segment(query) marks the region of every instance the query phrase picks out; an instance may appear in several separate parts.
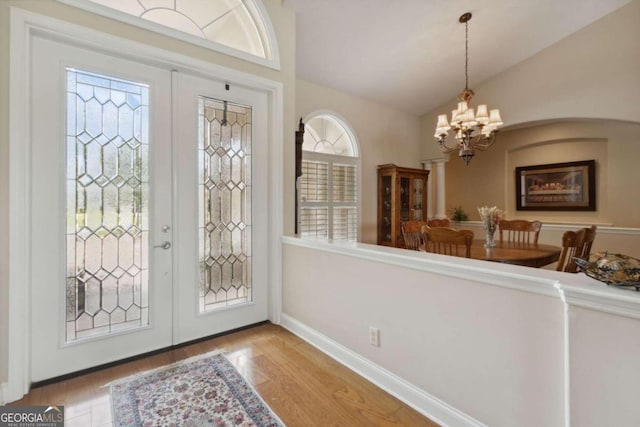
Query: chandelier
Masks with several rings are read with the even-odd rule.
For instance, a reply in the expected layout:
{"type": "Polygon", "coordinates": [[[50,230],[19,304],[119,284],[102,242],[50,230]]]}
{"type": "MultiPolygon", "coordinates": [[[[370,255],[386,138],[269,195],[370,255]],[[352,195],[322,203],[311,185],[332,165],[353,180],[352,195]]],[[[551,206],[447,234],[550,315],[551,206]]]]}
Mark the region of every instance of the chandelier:
{"type": "Polygon", "coordinates": [[[472,13],[465,13],[459,18],[459,22],[465,24],[465,88],[458,97],[458,108],[452,111],[450,124],[447,120],[447,114],[442,114],[438,116],[435,135],[442,151],[448,153],[458,150],[459,157],[463,159],[466,166],[475,154],[475,150],[487,150],[495,141],[498,129],[503,123],[498,109],[489,110],[486,104],[478,105],[476,112],[470,105],[470,101],[475,94],[468,86],[468,21],[472,18],[472,13]],[[455,136],[455,146],[448,146],[446,142],[451,129],[455,136]]]}

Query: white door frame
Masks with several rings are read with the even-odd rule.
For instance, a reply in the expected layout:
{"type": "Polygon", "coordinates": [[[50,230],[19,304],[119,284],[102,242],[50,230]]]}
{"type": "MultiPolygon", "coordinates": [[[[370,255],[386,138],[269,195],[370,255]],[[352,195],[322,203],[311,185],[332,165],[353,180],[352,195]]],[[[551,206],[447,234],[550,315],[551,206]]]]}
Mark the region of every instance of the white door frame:
{"type": "Polygon", "coordinates": [[[10,16],[10,41],[9,104],[11,108],[9,123],[9,296],[8,331],[8,380],[3,388],[2,399],[7,402],[18,400],[28,392],[31,379],[30,367],[31,317],[30,309],[31,283],[30,271],[31,235],[30,175],[31,171],[30,97],[29,76],[31,52],[31,40],[34,34],[65,41],[107,53],[113,52],[144,62],[225,80],[231,84],[241,85],[267,94],[269,106],[269,160],[269,231],[268,236],[269,258],[269,320],[279,325],[281,312],[282,259],[280,238],[282,234],[283,202],[282,186],[283,178],[283,84],[278,82],[143,44],[42,15],[11,7],[10,16]]]}

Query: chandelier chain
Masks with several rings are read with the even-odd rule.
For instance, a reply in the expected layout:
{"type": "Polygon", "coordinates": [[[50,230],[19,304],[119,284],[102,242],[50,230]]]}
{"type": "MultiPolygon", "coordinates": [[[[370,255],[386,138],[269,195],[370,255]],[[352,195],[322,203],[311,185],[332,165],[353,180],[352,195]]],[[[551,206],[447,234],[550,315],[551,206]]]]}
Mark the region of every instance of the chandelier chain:
{"type": "Polygon", "coordinates": [[[469,21],[465,22],[465,89],[468,89],[468,22],[469,21]]]}
{"type": "Polygon", "coordinates": [[[458,108],[451,111],[451,123],[447,119],[447,114],[438,115],[434,136],[437,140],[443,153],[448,153],[458,150],[458,155],[467,165],[477,150],[486,150],[495,142],[498,129],[503,123],[498,109],[489,110],[487,104],[480,104],[475,108],[470,106],[470,101],[475,94],[473,90],[469,89],[469,75],[468,71],[469,59],[469,33],[468,22],[472,16],[471,12],[467,12],[460,16],[458,21],[465,24],[465,88],[458,97],[458,108]],[[455,142],[454,146],[447,145],[447,137],[452,129],[455,142]]]}

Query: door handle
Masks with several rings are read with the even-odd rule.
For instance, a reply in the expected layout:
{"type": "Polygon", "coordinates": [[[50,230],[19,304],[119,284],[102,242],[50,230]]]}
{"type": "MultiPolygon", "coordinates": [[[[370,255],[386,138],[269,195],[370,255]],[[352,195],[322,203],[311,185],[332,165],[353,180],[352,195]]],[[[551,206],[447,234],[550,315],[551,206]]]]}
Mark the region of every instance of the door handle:
{"type": "Polygon", "coordinates": [[[166,250],[170,248],[171,248],[171,244],[169,241],[165,241],[159,245],[152,246],[155,248],[161,248],[166,250]]]}

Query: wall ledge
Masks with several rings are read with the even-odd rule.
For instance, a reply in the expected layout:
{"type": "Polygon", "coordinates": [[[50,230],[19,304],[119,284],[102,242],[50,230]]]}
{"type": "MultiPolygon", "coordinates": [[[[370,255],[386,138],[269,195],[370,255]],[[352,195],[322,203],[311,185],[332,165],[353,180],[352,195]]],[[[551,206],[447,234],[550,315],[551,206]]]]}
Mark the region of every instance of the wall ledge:
{"type": "Polygon", "coordinates": [[[281,326],[293,333],[326,354],[405,403],[424,415],[441,425],[453,427],[482,427],[484,424],[444,402],[389,371],[365,358],[353,351],[283,312],[281,326]]]}
{"type": "Polygon", "coordinates": [[[361,243],[322,241],[289,236],[283,236],[282,240],[284,244],[308,248],[401,267],[467,280],[475,281],[488,285],[503,287],[553,297],[559,297],[559,291],[555,286],[557,279],[544,277],[549,271],[519,266],[496,263],[491,263],[484,261],[406,250],[404,249],[361,243]]]}
{"type": "Polygon", "coordinates": [[[574,274],[463,258],[446,256],[362,243],[350,243],[313,240],[290,236],[282,236],[282,244],[313,249],[371,261],[401,267],[477,282],[487,285],[513,289],[560,299],[569,306],[577,306],[616,315],[640,319],[640,292],[631,291],[610,286],[582,274],[574,274]]]}

